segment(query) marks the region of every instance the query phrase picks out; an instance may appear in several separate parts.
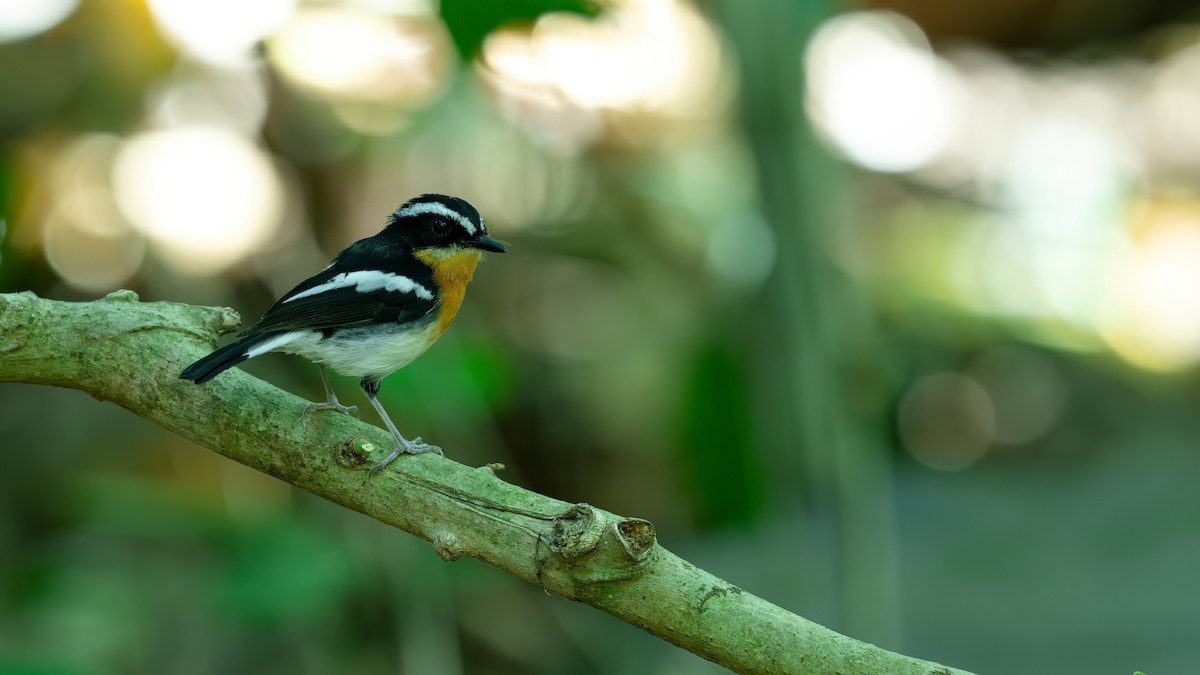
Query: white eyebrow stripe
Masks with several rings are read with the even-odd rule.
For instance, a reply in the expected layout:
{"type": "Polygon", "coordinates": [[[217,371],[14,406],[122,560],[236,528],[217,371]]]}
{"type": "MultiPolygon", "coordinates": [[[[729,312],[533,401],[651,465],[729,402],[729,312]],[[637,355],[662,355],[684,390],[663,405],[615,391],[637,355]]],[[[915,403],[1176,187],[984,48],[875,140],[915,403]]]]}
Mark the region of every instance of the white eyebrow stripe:
{"type": "Polygon", "coordinates": [[[454,221],[466,230],[469,235],[475,235],[477,231],[475,224],[461,214],[439,202],[421,202],[404,207],[395,213],[395,218],[400,218],[424,214],[441,215],[454,221]]]}
{"type": "Polygon", "coordinates": [[[365,270],[338,274],[329,280],[286,299],[284,303],[338,289],[353,286],[358,293],[366,293],[382,289],[391,292],[412,293],[425,300],[433,300],[434,296],[429,289],[406,276],[374,270],[365,270]]]}

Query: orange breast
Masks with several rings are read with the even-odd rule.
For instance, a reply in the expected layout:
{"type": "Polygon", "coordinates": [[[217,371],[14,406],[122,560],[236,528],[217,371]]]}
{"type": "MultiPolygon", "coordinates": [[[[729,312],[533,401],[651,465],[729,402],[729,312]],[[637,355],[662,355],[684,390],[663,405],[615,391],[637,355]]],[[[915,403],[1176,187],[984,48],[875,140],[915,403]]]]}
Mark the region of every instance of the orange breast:
{"type": "Polygon", "coordinates": [[[472,249],[463,249],[449,255],[439,255],[429,250],[415,252],[417,257],[431,267],[434,279],[441,291],[441,295],[437,322],[433,328],[432,339],[437,339],[449,326],[461,307],[467,286],[471,280],[481,256],[480,250],[472,249]]]}

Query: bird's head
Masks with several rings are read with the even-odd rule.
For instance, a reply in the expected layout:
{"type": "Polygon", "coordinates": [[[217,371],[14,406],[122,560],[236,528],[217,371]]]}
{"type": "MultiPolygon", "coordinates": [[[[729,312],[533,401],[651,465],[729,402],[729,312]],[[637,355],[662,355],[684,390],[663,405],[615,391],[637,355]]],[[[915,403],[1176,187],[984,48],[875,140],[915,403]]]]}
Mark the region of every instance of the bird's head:
{"type": "Polygon", "coordinates": [[[475,208],[464,200],[454,197],[436,194],[424,194],[407,202],[390,215],[387,230],[401,236],[423,258],[447,259],[469,250],[478,255],[478,251],[507,252],[507,245],[489,236],[483,219],[475,208]]]}

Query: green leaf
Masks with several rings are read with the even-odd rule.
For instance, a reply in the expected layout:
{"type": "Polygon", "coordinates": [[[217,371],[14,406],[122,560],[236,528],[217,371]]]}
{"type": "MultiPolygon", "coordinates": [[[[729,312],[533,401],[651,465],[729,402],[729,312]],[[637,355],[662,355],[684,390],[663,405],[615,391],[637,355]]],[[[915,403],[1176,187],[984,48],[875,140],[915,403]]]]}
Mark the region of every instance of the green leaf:
{"type": "Polygon", "coordinates": [[[598,4],[587,0],[488,0],[484,2],[469,0],[442,0],[440,7],[440,13],[463,59],[471,59],[478,53],[486,36],[492,31],[505,24],[517,21],[531,21],[543,14],[551,12],[570,12],[593,16],[599,12],[598,4]]]}

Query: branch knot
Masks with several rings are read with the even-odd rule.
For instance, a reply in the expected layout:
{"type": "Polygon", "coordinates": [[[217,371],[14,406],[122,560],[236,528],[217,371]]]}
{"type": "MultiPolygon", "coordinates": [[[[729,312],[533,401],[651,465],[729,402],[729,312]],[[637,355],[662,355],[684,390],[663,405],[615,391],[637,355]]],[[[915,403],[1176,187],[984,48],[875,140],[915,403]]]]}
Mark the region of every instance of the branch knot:
{"type": "Polygon", "coordinates": [[[139,295],[134,291],[126,289],[121,289],[108,294],[101,300],[108,302],[131,302],[135,303],[139,301],[139,295]]]}
{"type": "Polygon", "coordinates": [[[555,518],[553,532],[549,543],[552,550],[564,559],[573,560],[581,557],[595,549],[599,543],[603,528],[595,508],[587,504],[580,503],[572,506],[555,518]]]}
{"type": "Polygon", "coordinates": [[[650,553],[656,541],[656,532],[654,526],[646,520],[637,518],[625,518],[616,524],[616,530],[618,538],[625,550],[633,560],[641,562],[650,553]]]}
{"type": "Polygon", "coordinates": [[[434,536],[433,543],[435,551],[444,561],[451,562],[459,558],[463,552],[460,541],[458,536],[452,532],[446,531],[440,531],[434,536]]]}

